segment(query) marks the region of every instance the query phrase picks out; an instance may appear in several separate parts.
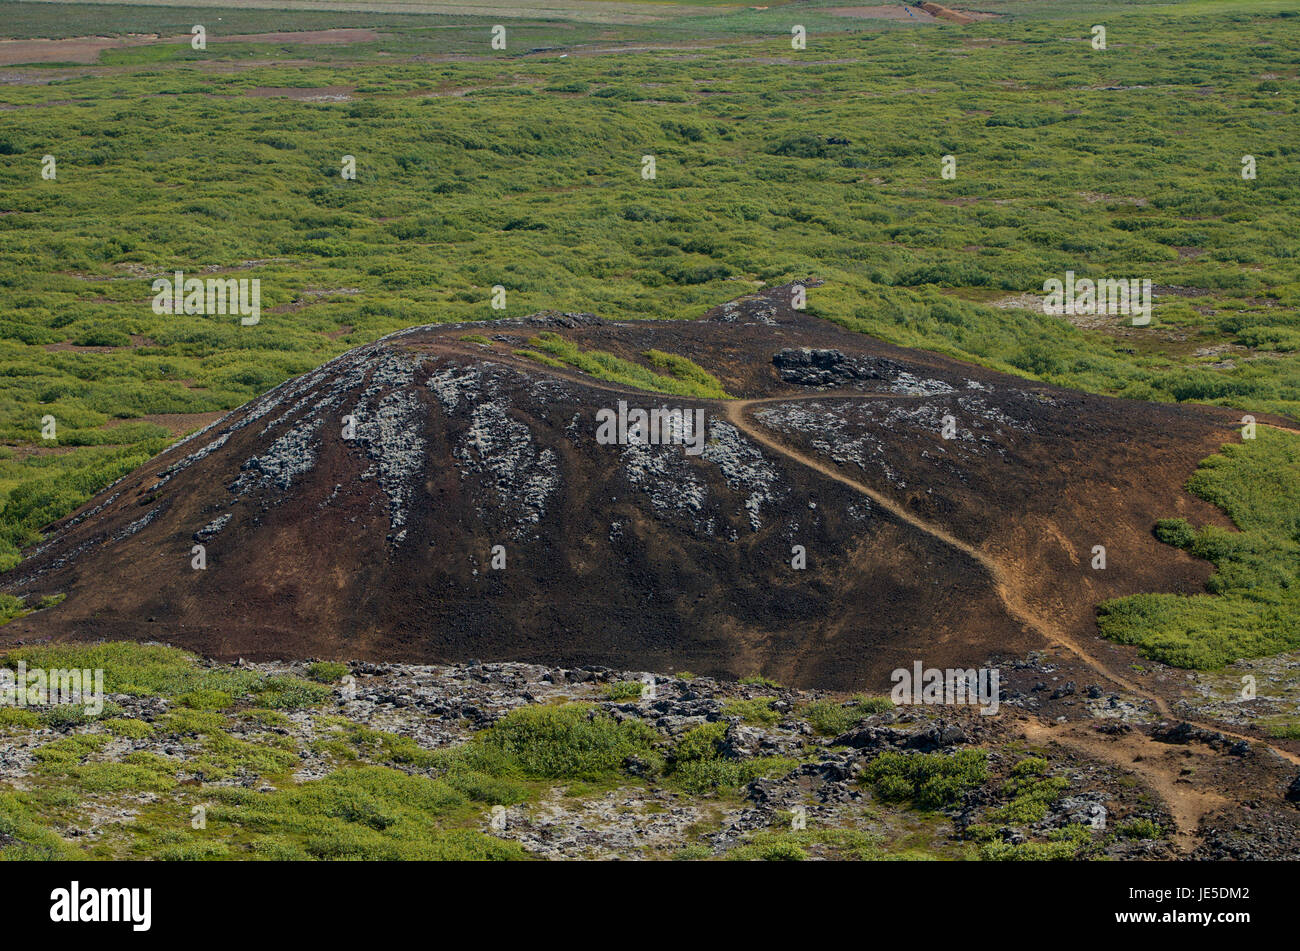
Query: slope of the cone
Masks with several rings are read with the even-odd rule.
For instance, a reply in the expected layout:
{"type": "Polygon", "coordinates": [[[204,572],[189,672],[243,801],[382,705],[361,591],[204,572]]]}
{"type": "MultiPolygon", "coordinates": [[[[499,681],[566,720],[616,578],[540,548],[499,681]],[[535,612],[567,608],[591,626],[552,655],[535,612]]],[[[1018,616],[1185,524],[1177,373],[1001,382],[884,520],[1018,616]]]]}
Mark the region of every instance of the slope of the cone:
{"type": "Polygon", "coordinates": [[[54,526],[0,588],[21,595],[66,594],[63,603],[12,622],[0,634],[6,643],[52,637],[157,639],[222,658],[339,657],[417,661],[510,660],[741,675],[761,671],[790,683],[840,688],[880,685],[890,670],[922,658],[928,665],[971,667],[1043,646],[1049,636],[1031,618],[1050,618],[1053,630],[1111,651],[1095,639],[1094,607],[1103,598],[1140,591],[1199,591],[1210,569],[1150,536],[1155,518],[1179,515],[1222,522],[1219,513],[1182,490],[1195,464],[1229,437],[1230,416],[1212,409],[1121,401],[1051,388],[854,334],[789,308],[786,288],[720,306],[696,321],[611,323],[591,316],[553,313],[520,320],[414,328],[354,350],[258,398],[163,453],[54,526]],[[592,364],[536,354],[537,341],[682,384],[675,393],[651,391],[615,372],[591,374],[592,364]],[[646,439],[597,439],[602,419],[659,409],[646,439]],[[1105,571],[1090,565],[1097,544],[1108,550],[1105,571]],[[720,395],[695,395],[710,376],[720,395]],[[698,417],[706,428],[698,442],[688,424],[698,417]]]}

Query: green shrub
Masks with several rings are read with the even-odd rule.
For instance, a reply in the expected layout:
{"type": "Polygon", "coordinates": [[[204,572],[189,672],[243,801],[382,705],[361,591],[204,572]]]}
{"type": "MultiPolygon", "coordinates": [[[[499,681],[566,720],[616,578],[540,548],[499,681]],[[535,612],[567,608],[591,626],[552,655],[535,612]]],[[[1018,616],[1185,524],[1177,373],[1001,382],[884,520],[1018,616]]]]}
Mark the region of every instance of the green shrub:
{"type": "Polygon", "coordinates": [[[40,714],[35,711],[6,705],[0,707],[0,729],[8,731],[34,729],[39,727],[41,722],[40,714]]]}
{"type": "Polygon", "coordinates": [[[290,676],[269,676],[254,686],[253,691],[257,703],[271,709],[298,709],[320,705],[332,696],[332,690],[326,686],[290,676]]]}
{"type": "Polygon", "coordinates": [[[876,795],[885,802],[909,802],[918,809],[935,810],[954,804],[965,792],[982,784],[987,778],[987,755],[983,750],[965,749],[952,754],[936,753],[905,754],[894,752],[883,752],[869,764],[863,775],[863,781],[873,786],[876,795]]]}
{"type": "Polygon", "coordinates": [[[223,691],[204,688],[199,688],[180,695],[176,698],[176,702],[183,707],[196,710],[222,710],[232,705],[233,699],[230,694],[223,691]]]}
{"type": "Polygon", "coordinates": [[[1085,858],[1095,847],[1090,830],[1087,826],[1073,825],[1049,833],[1049,842],[1028,842],[1013,844],[1002,842],[993,842],[982,845],[980,852],[981,859],[987,861],[1065,861],[1085,858]]]}
{"type": "Polygon", "coordinates": [[[78,857],[75,849],[52,831],[43,825],[38,814],[31,806],[32,799],[28,794],[0,789],[0,860],[11,861],[27,860],[34,861],[68,860],[78,857]]]}
{"type": "Polygon", "coordinates": [[[685,845],[671,855],[673,860],[683,861],[696,860],[705,860],[711,858],[713,854],[712,849],[706,845],[698,844],[685,845]]]}
{"type": "Polygon", "coordinates": [[[822,857],[846,860],[875,860],[884,857],[879,847],[879,837],[854,829],[828,828],[809,828],[797,831],[786,828],[772,828],[756,832],[724,855],[731,861],[799,861],[809,858],[810,850],[817,849],[822,857]]]}
{"type": "Polygon", "coordinates": [[[1043,775],[1049,765],[1046,759],[1031,755],[1017,763],[1011,770],[1011,776],[1003,786],[1002,795],[1010,800],[1003,805],[990,811],[986,817],[987,821],[1011,825],[1025,825],[1041,821],[1046,816],[1051,804],[1055,802],[1069,785],[1065,777],[1051,777],[1043,775]]]}
{"type": "Polygon", "coordinates": [[[521,775],[544,779],[597,780],[616,775],[630,756],[650,760],[657,758],[652,746],[658,738],[651,728],[637,721],[618,722],[589,704],[567,704],[563,706],[528,706],[511,711],[487,729],[474,737],[474,743],[516,765],[521,775]]]}
{"type": "Polygon", "coordinates": [[[860,721],[872,715],[894,709],[896,705],[887,697],[869,697],[860,695],[845,703],[839,703],[828,700],[814,701],[803,707],[801,713],[818,735],[834,737],[845,733],[860,721]]]}
{"type": "Polygon", "coordinates": [[[604,693],[606,699],[612,701],[619,701],[631,699],[641,699],[643,692],[643,685],[637,681],[621,681],[606,686],[604,693]]]}
{"type": "Polygon", "coordinates": [[[1144,840],[1152,840],[1161,838],[1164,834],[1162,828],[1152,820],[1144,818],[1138,818],[1119,825],[1115,832],[1120,838],[1144,840]]]}
{"type": "Polygon", "coordinates": [[[1196,537],[1196,532],[1185,519],[1177,518],[1175,519],[1161,519],[1155,524],[1154,534],[1163,543],[1179,548],[1187,549],[1191,547],[1196,537]]]}
{"type": "Polygon", "coordinates": [[[207,792],[213,802],[208,811],[209,833],[225,828],[255,835],[248,849],[261,857],[395,861],[411,860],[444,861],[524,859],[528,855],[517,845],[462,826],[474,813],[463,796],[443,780],[409,775],[379,765],[341,768],[324,778],[261,794],[238,788],[217,788],[207,792]]]}
{"type": "Polygon", "coordinates": [[[722,714],[727,717],[736,717],[749,724],[770,726],[779,722],[782,718],[782,714],[772,708],[772,704],[779,698],[771,697],[743,700],[731,700],[723,702],[721,709],[722,714]]]}
{"type": "Polygon", "coordinates": [[[0,625],[7,623],[30,612],[22,598],[6,594],[0,593],[0,625]]]}
{"type": "Polygon", "coordinates": [[[156,728],[150,723],[136,719],[120,717],[104,719],[101,724],[114,736],[132,739],[144,739],[154,734],[156,728]]]}
{"type": "Polygon", "coordinates": [[[797,761],[789,757],[769,756],[758,756],[741,759],[722,758],[722,749],[727,727],[726,722],[705,723],[690,730],[679,739],[674,749],[669,777],[675,785],[696,795],[717,791],[730,792],[758,778],[767,778],[785,775],[797,766],[797,761]]]}
{"type": "Polygon", "coordinates": [[[735,861],[801,861],[807,859],[808,853],[798,843],[787,841],[773,841],[742,846],[732,849],[727,855],[727,859],[735,861]]]}
{"type": "Polygon", "coordinates": [[[320,683],[332,684],[337,682],[350,673],[350,669],[347,664],[327,661],[312,662],[308,667],[308,676],[313,680],[320,683]]]}
{"type": "Polygon", "coordinates": [[[712,792],[731,792],[759,778],[777,778],[785,775],[798,766],[798,761],[790,757],[774,756],[756,756],[743,759],[727,759],[717,758],[680,761],[673,768],[670,778],[675,785],[693,794],[704,794],[712,792]]]}
{"type": "Polygon", "coordinates": [[[574,367],[599,379],[647,390],[684,396],[715,398],[727,398],[726,394],[717,379],[686,358],[675,358],[667,354],[660,354],[659,359],[671,369],[674,375],[670,376],[655,373],[647,368],[604,351],[594,350],[584,351],[577,345],[552,332],[545,332],[527,341],[532,353],[541,352],[562,363],[574,367]]]}

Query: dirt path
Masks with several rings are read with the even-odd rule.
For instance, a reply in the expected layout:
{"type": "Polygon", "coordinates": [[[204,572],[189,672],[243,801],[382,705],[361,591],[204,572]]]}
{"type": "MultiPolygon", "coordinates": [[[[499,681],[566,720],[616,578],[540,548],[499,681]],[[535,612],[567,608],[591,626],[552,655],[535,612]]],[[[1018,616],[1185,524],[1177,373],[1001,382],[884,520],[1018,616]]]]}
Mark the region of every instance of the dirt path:
{"type": "Polygon", "coordinates": [[[1073,654],[1088,666],[1128,692],[1151,700],[1162,715],[1170,716],[1168,707],[1162,698],[1146,695],[1142,689],[1128,679],[1109,670],[1072,638],[1057,624],[1036,614],[1015,594],[1001,565],[983,552],[940,527],[923,520],[892,500],[819,459],[810,457],[780,442],[761,427],[749,421],[744,412],[751,406],[769,400],[737,400],[726,404],[726,413],[729,420],[753,440],[866,496],[888,512],[920,531],[963,553],[981,565],[993,579],[996,589],[1007,610],[1016,620],[1039,633],[1050,643],[1073,654]]]}
{"type": "Polygon", "coordinates": [[[1203,816],[1231,804],[1231,800],[1217,793],[1197,788],[1180,776],[1182,764],[1167,762],[1179,754],[1204,755],[1187,746],[1163,744],[1138,731],[1118,735],[1098,736],[1082,723],[1062,724],[1051,726],[1038,720],[1027,720],[1022,729],[1027,741],[1040,746],[1055,743],[1091,758],[1106,762],[1140,776],[1167,805],[1176,825],[1175,847],[1182,853],[1190,852],[1197,842],[1195,833],[1203,816]]]}

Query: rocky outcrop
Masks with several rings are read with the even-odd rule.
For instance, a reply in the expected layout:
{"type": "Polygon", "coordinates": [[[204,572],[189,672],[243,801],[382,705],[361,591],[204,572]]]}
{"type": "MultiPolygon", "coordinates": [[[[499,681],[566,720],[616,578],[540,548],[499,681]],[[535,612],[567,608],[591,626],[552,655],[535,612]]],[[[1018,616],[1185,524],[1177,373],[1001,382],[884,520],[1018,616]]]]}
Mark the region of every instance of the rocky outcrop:
{"type": "Polygon", "coordinates": [[[841,386],[872,381],[886,381],[895,379],[904,369],[899,363],[883,358],[851,358],[839,350],[806,348],[794,349],[786,348],[773,355],[772,362],[784,382],[801,386],[820,387],[841,386]]]}

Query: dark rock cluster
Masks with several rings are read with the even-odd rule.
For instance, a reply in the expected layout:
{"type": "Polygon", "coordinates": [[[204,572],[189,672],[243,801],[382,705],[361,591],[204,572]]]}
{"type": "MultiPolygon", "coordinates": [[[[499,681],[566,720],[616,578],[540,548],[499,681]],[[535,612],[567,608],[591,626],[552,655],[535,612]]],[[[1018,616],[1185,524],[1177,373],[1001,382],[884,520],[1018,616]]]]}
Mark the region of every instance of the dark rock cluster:
{"type": "Polygon", "coordinates": [[[772,360],[783,382],[805,386],[822,387],[848,385],[864,382],[894,380],[903,369],[901,365],[889,359],[876,357],[851,357],[836,349],[788,348],[775,353],[772,360]]]}

